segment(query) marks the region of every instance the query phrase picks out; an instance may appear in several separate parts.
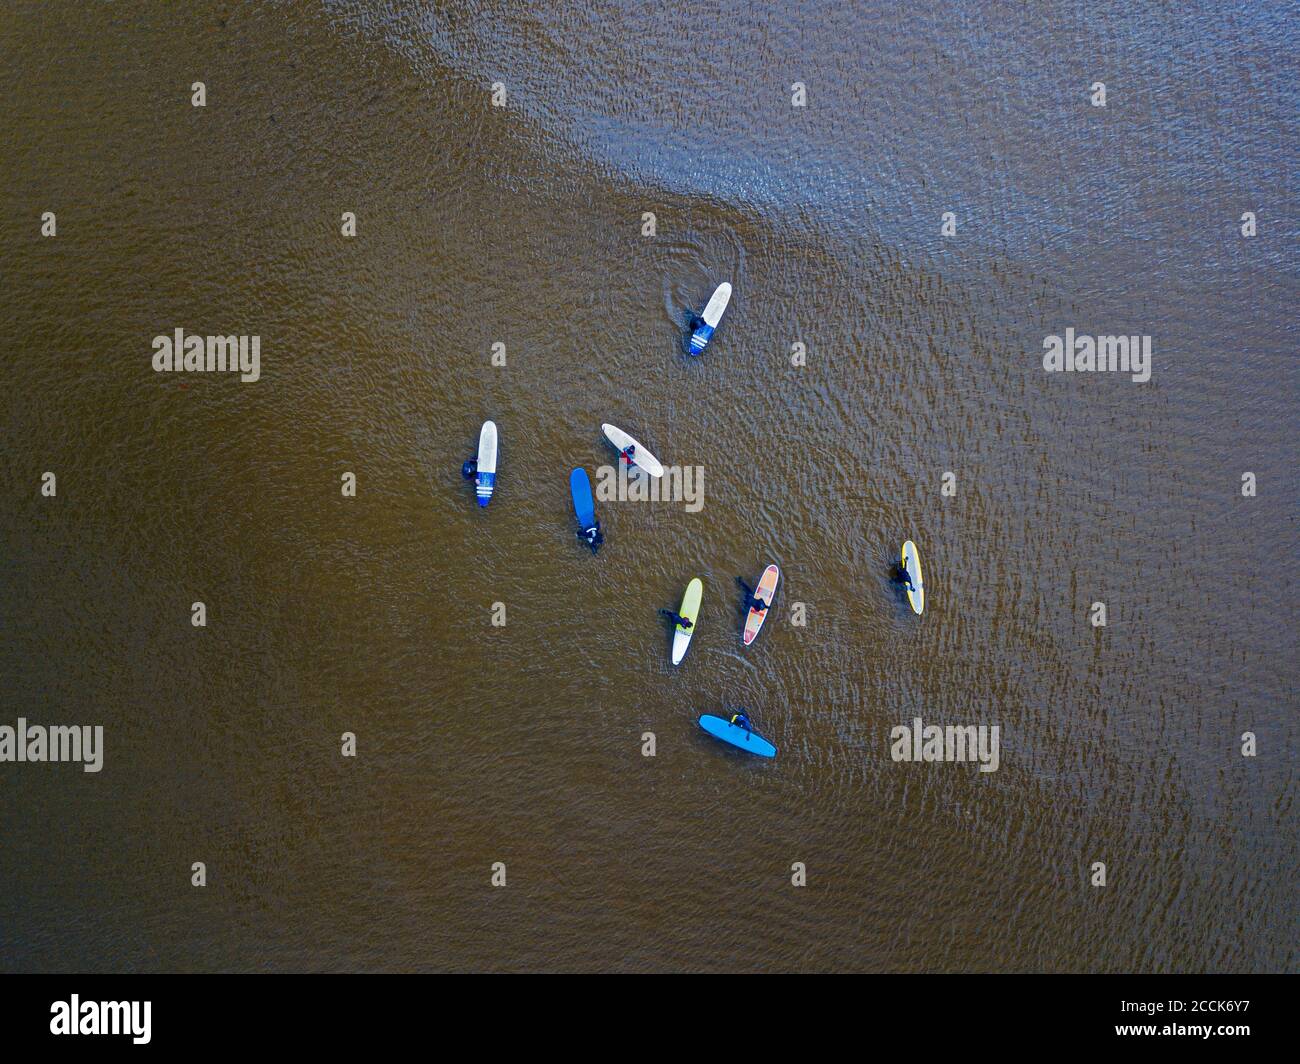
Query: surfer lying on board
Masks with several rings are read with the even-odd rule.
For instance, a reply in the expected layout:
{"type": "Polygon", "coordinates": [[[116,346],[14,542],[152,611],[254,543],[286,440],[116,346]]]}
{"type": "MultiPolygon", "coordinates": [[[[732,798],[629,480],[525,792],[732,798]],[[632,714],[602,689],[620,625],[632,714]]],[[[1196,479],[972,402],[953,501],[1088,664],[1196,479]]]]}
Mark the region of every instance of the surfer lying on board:
{"type": "Polygon", "coordinates": [[[907,591],[915,592],[919,591],[911,582],[909,573],[905,567],[901,564],[897,566],[897,573],[896,580],[902,584],[907,591]]]}
{"type": "Polygon", "coordinates": [[[694,626],[691,620],[680,615],[674,611],[664,608],[660,608],[659,613],[669,618],[672,623],[685,629],[689,629],[694,626]]]}
{"type": "Polygon", "coordinates": [[[630,445],[620,453],[623,460],[631,467],[635,462],[635,445],[630,445]]]}
{"type": "Polygon", "coordinates": [[[742,708],[730,717],[730,723],[742,727],[747,733],[752,733],[752,729],[749,718],[745,710],[742,708]]]}
{"type": "Polygon", "coordinates": [[[768,608],[769,603],[755,596],[753,590],[741,577],[737,576],[736,580],[744,592],[745,598],[745,610],[755,610],[762,614],[768,608]]]}

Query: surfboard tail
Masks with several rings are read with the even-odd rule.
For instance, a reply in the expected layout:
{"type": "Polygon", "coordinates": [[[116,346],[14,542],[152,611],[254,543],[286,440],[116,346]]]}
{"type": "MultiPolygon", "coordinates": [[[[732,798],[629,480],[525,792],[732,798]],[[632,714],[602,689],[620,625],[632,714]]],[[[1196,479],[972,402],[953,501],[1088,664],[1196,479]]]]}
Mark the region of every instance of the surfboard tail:
{"type": "Polygon", "coordinates": [[[698,356],[704,351],[714,332],[714,327],[703,323],[693,331],[689,340],[689,353],[694,356],[698,356]]]}
{"type": "Polygon", "coordinates": [[[476,492],[479,507],[487,507],[494,490],[495,478],[495,473],[480,472],[477,476],[476,483],[476,492]]]}

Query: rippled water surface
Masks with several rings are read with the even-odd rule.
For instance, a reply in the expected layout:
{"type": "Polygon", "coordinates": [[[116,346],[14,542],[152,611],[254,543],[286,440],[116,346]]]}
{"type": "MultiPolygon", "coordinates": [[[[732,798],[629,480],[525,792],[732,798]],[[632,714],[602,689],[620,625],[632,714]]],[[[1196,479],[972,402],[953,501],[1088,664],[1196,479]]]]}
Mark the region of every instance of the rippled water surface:
{"type": "Polygon", "coordinates": [[[103,723],[105,768],[0,764],[0,968],[27,970],[1292,970],[1296,962],[1296,24],[1281,6],[866,3],[338,4],[11,4],[0,17],[6,204],[0,215],[0,459],[6,503],[0,514],[0,722],[103,723]],[[607,543],[594,559],[574,537],[567,472],[612,464],[600,423],[624,426],[669,464],[704,469],[704,504],[600,502],[607,543]],[[175,330],[262,336],[261,380],[152,372],[152,337],[175,330]],[[1153,379],[1043,372],[1042,340],[1065,331],[1151,335],[1153,379]],[[1000,726],[1000,768],[892,762],[889,729],[912,721],[1000,726]],[[736,756],[698,731],[694,718],[740,704],[781,751],[774,763],[736,756]],[[777,609],[754,647],[741,648],[737,573],[753,584],[770,561],[783,568],[777,609]],[[501,431],[499,489],[484,512],[458,474],[489,416],[501,431]],[[703,359],[680,354],[682,321],[724,279],[736,287],[731,307],[703,359]],[[697,636],[677,670],[656,608],[675,605],[692,575],[706,584],[697,636]],[[890,564],[910,537],[925,560],[927,611],[917,619],[890,580],[890,564]],[[39,237],[41,212],[56,212],[58,237],[39,237]],[[358,757],[339,757],[342,732],[357,733],[358,757]],[[207,863],[208,887],[189,886],[192,862],[207,863]]]}

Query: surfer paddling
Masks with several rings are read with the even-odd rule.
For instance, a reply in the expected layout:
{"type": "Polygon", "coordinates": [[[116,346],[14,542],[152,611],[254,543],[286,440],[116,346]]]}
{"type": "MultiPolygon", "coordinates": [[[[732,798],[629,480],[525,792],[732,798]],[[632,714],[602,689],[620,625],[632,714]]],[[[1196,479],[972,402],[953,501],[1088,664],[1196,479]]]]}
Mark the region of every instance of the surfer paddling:
{"type": "Polygon", "coordinates": [[[779,568],[774,564],[770,564],[765,569],[756,588],[751,588],[742,577],[735,578],[744,595],[742,612],[744,619],[742,634],[743,645],[748,646],[756,639],[766,620],[774,601],[780,574],[779,568]]]}
{"type": "Polygon", "coordinates": [[[752,588],[741,577],[737,575],[736,580],[743,592],[745,597],[744,610],[752,610],[762,613],[767,610],[769,606],[769,602],[757,597],[752,588]]]}
{"type": "Polygon", "coordinates": [[[925,596],[920,557],[915,544],[908,539],[903,545],[899,561],[899,581],[905,589],[907,598],[914,613],[919,616],[923,613],[925,596]]]}
{"type": "Polygon", "coordinates": [[[918,590],[913,584],[906,567],[900,562],[896,568],[895,580],[903,586],[905,590],[916,592],[918,590]]]}
{"type": "Polygon", "coordinates": [[[684,617],[672,610],[664,608],[660,608],[658,612],[662,615],[669,619],[671,623],[686,629],[693,627],[693,622],[688,618],[684,617]]]}
{"type": "Polygon", "coordinates": [[[741,727],[749,734],[753,731],[747,711],[742,706],[730,719],[731,724],[741,727]]]}

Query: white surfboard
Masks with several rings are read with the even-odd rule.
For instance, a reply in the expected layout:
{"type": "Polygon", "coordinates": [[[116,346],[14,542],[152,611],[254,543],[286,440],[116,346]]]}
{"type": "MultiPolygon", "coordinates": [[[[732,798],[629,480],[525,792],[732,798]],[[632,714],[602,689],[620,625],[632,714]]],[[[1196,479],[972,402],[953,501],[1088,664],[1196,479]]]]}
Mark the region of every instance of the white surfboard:
{"type": "Polygon", "coordinates": [[[606,437],[621,454],[629,446],[634,446],[633,463],[655,477],[661,477],[665,470],[657,458],[632,437],[612,424],[604,423],[602,429],[606,437]]]}
{"type": "Polygon", "coordinates": [[[701,316],[705,323],[711,327],[716,328],[729,302],[732,292],[732,284],[723,281],[716,289],[705,308],[701,316]]]}
{"type": "Polygon", "coordinates": [[[489,420],[483,424],[480,435],[477,463],[476,486],[476,493],[479,505],[484,507],[488,505],[494,489],[498,450],[498,438],[497,427],[493,421],[489,420]]]}

